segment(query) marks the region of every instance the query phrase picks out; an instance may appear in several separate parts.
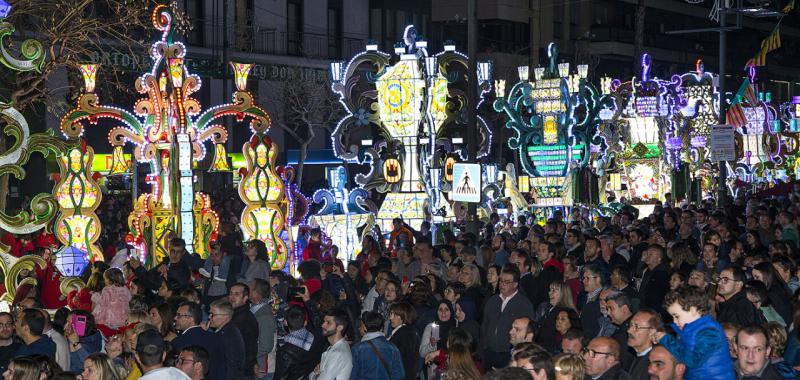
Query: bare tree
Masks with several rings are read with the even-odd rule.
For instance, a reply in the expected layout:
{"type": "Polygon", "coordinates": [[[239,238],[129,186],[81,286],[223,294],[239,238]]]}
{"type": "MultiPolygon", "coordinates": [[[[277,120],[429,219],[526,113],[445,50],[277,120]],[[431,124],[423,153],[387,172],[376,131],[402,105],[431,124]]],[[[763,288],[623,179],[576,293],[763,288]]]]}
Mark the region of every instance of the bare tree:
{"type": "Polygon", "coordinates": [[[273,119],[273,126],[281,129],[292,139],[300,145],[296,179],[297,186],[302,187],[304,165],[310,144],[318,137],[320,131],[324,130],[331,133],[342,116],[343,110],[336,96],[327,85],[316,83],[312,81],[294,80],[275,84],[273,94],[283,95],[270,98],[266,108],[270,113],[273,119]]]}
{"type": "MultiPolygon", "coordinates": [[[[59,118],[69,107],[65,101],[58,101],[57,93],[69,92],[71,88],[55,88],[47,83],[55,75],[68,73],[71,85],[80,86],[77,69],[80,64],[95,61],[98,56],[115,52],[146,60],[147,52],[146,48],[151,42],[155,33],[150,18],[153,8],[158,3],[154,0],[10,0],[12,11],[5,21],[14,26],[17,32],[5,41],[10,51],[17,51],[24,47],[18,42],[30,38],[39,41],[44,50],[45,57],[39,70],[20,72],[5,71],[0,86],[4,101],[21,111],[26,111],[37,105],[44,105],[48,111],[59,118]]],[[[124,68],[106,65],[97,81],[99,86],[114,89],[106,93],[119,94],[126,90],[132,93],[133,89],[122,76],[124,68]]],[[[8,175],[0,175],[0,211],[4,211],[8,184],[8,175]]],[[[11,147],[10,137],[0,132],[0,155],[11,147]]],[[[173,23],[185,30],[185,17],[174,9],[175,15],[173,23]]],[[[76,96],[78,91],[70,91],[76,96]]]]}

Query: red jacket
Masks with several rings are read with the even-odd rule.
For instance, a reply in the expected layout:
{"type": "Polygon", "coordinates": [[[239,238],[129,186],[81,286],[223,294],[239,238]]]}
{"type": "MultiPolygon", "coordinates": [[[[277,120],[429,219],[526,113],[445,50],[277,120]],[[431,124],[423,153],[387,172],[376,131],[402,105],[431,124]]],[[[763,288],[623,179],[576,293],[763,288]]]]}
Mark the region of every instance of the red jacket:
{"type": "Polygon", "coordinates": [[[320,243],[313,241],[309,241],[308,245],[304,249],[302,252],[302,260],[307,261],[313,259],[321,262],[321,247],[320,243]]]}
{"type": "Polygon", "coordinates": [[[36,275],[39,282],[39,287],[41,291],[40,299],[45,309],[57,309],[61,307],[66,306],[67,302],[61,299],[61,295],[60,285],[61,275],[51,262],[43,269],[37,267],[36,271],[36,275]]]}

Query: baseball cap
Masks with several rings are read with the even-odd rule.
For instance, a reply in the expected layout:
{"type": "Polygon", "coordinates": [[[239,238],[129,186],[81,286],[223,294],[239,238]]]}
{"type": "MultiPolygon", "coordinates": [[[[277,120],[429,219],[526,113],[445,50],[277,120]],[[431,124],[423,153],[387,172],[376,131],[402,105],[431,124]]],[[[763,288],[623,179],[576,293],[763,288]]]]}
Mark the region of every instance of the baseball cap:
{"type": "Polygon", "coordinates": [[[136,347],[136,352],[142,354],[155,354],[165,349],[165,346],[163,338],[159,332],[155,330],[145,330],[138,335],[136,347]]]}

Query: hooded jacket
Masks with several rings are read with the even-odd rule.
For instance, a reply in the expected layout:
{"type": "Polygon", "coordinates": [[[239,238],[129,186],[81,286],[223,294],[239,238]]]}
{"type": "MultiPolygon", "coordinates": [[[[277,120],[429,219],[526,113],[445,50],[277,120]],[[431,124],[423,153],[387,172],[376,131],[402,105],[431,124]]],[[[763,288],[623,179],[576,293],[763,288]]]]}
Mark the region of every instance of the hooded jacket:
{"type": "Polygon", "coordinates": [[[677,337],[666,335],[661,338],[659,343],[681,362],[685,364],[687,368],[685,376],[685,380],[732,380],[736,378],[725,334],[720,324],[708,315],[704,316],[690,323],[686,324],[682,330],[677,325],[673,324],[673,328],[677,333],[677,337]]]}

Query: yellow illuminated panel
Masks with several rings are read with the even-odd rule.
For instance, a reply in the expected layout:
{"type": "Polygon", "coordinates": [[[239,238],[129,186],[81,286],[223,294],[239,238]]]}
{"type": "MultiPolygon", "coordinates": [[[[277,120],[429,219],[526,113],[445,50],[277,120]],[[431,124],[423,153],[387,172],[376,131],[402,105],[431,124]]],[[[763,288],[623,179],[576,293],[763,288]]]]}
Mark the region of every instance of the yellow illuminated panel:
{"type": "Polygon", "coordinates": [[[416,136],[418,124],[422,118],[421,111],[421,103],[424,99],[422,94],[425,84],[416,61],[403,60],[388,69],[377,82],[379,112],[382,123],[392,137],[416,136]]]}

